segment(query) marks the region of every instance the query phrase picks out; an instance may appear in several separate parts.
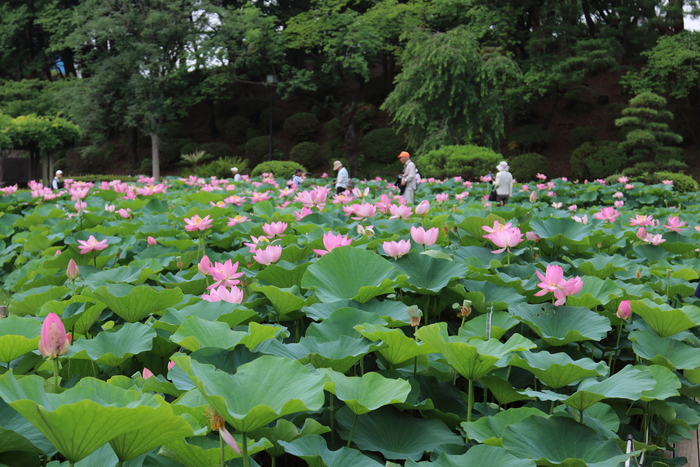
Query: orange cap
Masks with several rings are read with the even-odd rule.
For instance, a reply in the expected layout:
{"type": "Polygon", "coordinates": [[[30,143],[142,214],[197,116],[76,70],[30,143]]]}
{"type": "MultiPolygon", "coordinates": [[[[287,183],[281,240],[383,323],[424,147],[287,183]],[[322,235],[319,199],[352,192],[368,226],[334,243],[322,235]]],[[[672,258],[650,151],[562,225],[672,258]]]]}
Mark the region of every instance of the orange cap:
{"type": "Polygon", "coordinates": [[[399,158],[406,157],[410,158],[410,154],[408,152],[404,151],[402,151],[397,157],[399,158]]]}

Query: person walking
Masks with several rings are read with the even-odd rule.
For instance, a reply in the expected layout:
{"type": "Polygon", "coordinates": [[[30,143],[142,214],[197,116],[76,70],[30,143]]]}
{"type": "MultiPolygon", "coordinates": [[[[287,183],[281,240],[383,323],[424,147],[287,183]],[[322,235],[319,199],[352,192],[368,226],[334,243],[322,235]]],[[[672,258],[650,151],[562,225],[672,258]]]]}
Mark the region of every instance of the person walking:
{"type": "Polygon", "coordinates": [[[333,166],[333,170],[338,172],[336,183],[335,185],[336,189],[336,194],[339,194],[343,192],[347,189],[347,184],[349,179],[349,175],[347,170],[340,161],[335,161],[333,166]]]}
{"type": "Polygon", "coordinates": [[[496,167],[498,171],[493,182],[493,186],[496,191],[496,201],[503,205],[505,204],[512,195],[513,178],[509,171],[509,167],[506,161],[501,161],[496,167]]]}
{"type": "Polygon", "coordinates": [[[404,150],[398,157],[404,165],[404,169],[401,178],[401,187],[404,189],[403,194],[404,202],[408,205],[414,204],[414,193],[417,187],[416,172],[416,167],[414,162],[410,160],[410,154],[404,150]]]}
{"type": "Polygon", "coordinates": [[[51,184],[51,188],[54,190],[62,189],[64,185],[64,182],[60,180],[63,178],[63,173],[60,169],[55,172],[55,176],[51,184]]]}

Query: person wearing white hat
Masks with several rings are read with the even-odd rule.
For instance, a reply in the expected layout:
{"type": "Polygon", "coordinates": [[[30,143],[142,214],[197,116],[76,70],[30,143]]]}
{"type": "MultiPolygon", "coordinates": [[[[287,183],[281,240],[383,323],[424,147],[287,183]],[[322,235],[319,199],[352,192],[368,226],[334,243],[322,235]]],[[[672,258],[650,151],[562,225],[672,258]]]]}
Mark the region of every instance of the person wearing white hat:
{"type": "Polygon", "coordinates": [[[233,176],[233,180],[234,182],[238,182],[242,180],[242,178],[240,174],[238,172],[238,168],[236,167],[232,167],[231,170],[233,176]]]}
{"type": "Polygon", "coordinates": [[[513,178],[509,171],[509,167],[506,161],[501,161],[496,167],[498,171],[493,182],[493,186],[496,191],[497,197],[496,201],[502,205],[505,204],[512,195],[513,178]]]}
{"type": "Polygon", "coordinates": [[[51,184],[51,188],[55,190],[62,189],[64,185],[64,184],[61,180],[62,176],[63,178],[63,173],[60,169],[55,172],[55,176],[51,184]]]}
{"type": "Polygon", "coordinates": [[[335,184],[336,190],[336,194],[339,194],[343,192],[347,189],[347,184],[349,179],[349,175],[347,169],[343,167],[343,164],[339,161],[335,161],[333,166],[333,170],[338,171],[337,179],[335,184]]]}

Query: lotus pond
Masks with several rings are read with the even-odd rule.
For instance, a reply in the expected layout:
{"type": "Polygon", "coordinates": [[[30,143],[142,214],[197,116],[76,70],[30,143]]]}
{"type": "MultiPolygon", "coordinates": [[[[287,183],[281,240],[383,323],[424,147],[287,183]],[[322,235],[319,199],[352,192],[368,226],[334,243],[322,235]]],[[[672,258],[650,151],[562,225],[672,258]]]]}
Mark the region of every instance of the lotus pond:
{"type": "Polygon", "coordinates": [[[329,466],[566,466],[617,467],[629,459],[651,466],[684,465],[685,459],[664,457],[678,441],[690,438],[700,422],[700,309],[694,293],[699,271],[700,206],[697,193],[677,193],[669,183],[650,186],[626,182],[575,184],[562,179],[517,185],[511,203],[501,207],[484,202],[488,184],[455,179],[423,182],[413,207],[403,206],[392,186],[381,180],[360,182],[353,196],[331,196],[329,180],[317,179],[300,188],[269,176],[232,185],[227,180],[167,179],[163,184],[110,182],[95,186],[67,181],[67,189],[54,194],[35,183],[28,192],[5,188],[0,195],[0,261],[8,314],[0,322],[0,465],[14,466],[329,466]]]}

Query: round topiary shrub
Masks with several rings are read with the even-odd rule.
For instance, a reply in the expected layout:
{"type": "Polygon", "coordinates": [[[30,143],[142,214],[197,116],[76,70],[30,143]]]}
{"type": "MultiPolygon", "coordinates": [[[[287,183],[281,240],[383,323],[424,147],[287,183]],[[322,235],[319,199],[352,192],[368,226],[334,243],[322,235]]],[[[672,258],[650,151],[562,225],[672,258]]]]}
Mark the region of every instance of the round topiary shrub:
{"type": "Polygon", "coordinates": [[[572,177],[576,179],[603,179],[612,174],[620,172],[627,162],[627,157],[623,150],[619,150],[617,142],[609,141],[602,141],[596,144],[588,142],[583,144],[572,152],[570,157],[571,171],[572,177]]]}
{"type": "Polygon", "coordinates": [[[244,144],[247,140],[248,131],[251,127],[251,123],[248,118],[241,116],[233,116],[225,123],[225,133],[228,140],[237,145],[244,144]]]}
{"type": "Polygon", "coordinates": [[[317,118],[313,113],[305,112],[299,112],[285,119],[283,127],[286,134],[287,133],[294,142],[300,142],[311,141],[315,139],[319,128],[319,122],[317,118]]]}
{"type": "Polygon", "coordinates": [[[510,163],[510,172],[516,180],[523,183],[535,180],[537,173],[546,173],[549,167],[549,160],[545,157],[536,153],[527,153],[515,157],[510,163]]]}
{"type": "Polygon", "coordinates": [[[217,158],[229,157],[232,156],[232,149],[229,145],[224,143],[211,142],[209,143],[202,144],[197,147],[197,151],[203,151],[207,154],[213,155],[217,158]]]}
{"type": "MultiPolygon", "coordinates": [[[[281,130],[285,122],[286,116],[285,112],[281,109],[273,106],[272,117],[273,131],[277,131],[281,130]]],[[[270,109],[266,107],[260,114],[259,124],[259,128],[265,133],[269,133],[270,129],[270,109]]]]}
{"type": "Polygon", "coordinates": [[[300,168],[303,172],[307,171],[305,167],[293,161],[269,161],[258,164],[251,173],[251,177],[259,176],[264,173],[272,173],[277,178],[291,179],[296,169],[300,168]]]}
{"type": "Polygon", "coordinates": [[[382,128],[370,131],[364,137],[361,142],[360,148],[365,160],[369,162],[376,162],[385,163],[391,161],[396,158],[401,151],[405,150],[405,145],[401,138],[393,128],[382,128]]]}
{"type": "MultiPolygon", "coordinates": [[[[245,155],[249,162],[249,166],[255,166],[266,160],[269,155],[269,136],[259,136],[251,139],[245,144],[245,155]]],[[[276,142],[273,138],[273,151],[278,148],[276,142]]]]}
{"type": "Polygon", "coordinates": [[[324,163],[328,161],[328,157],[324,157],[320,145],[314,142],[303,142],[294,146],[291,150],[290,155],[290,159],[306,167],[310,170],[314,170],[324,163]]]}
{"type": "Polygon", "coordinates": [[[688,175],[674,172],[662,171],[654,173],[650,181],[652,183],[660,183],[664,180],[669,180],[673,181],[674,191],[681,192],[690,192],[697,191],[699,188],[698,182],[688,175]]]}
{"type": "Polygon", "coordinates": [[[459,176],[467,180],[471,180],[481,175],[496,172],[496,165],[503,160],[503,156],[488,148],[472,145],[464,146],[444,146],[417,158],[416,163],[420,170],[421,177],[445,178],[459,176]]]}

